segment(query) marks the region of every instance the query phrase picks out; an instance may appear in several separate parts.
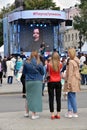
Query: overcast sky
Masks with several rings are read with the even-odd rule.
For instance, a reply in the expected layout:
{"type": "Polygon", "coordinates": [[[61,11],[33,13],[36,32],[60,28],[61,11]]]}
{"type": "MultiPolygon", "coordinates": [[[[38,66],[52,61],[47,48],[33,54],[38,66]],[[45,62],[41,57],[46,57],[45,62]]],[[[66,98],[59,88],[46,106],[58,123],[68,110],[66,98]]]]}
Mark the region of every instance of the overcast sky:
{"type": "Polygon", "coordinates": [[[7,4],[11,4],[16,0],[0,0],[0,9],[4,7],[2,6],[6,6],[7,4]]]}
{"type": "MultiPolygon", "coordinates": [[[[61,9],[66,8],[68,8],[75,5],[75,4],[79,3],[80,0],[54,0],[54,2],[56,2],[58,6],[61,6],[61,9]]],[[[11,4],[16,0],[0,0],[0,8],[3,8],[1,7],[8,5],[6,4],[11,4]]]]}
{"type": "Polygon", "coordinates": [[[58,4],[56,5],[61,7],[61,9],[66,8],[72,7],[76,4],[79,4],[80,2],[80,0],[55,0],[53,1],[57,3],[58,4]]]}

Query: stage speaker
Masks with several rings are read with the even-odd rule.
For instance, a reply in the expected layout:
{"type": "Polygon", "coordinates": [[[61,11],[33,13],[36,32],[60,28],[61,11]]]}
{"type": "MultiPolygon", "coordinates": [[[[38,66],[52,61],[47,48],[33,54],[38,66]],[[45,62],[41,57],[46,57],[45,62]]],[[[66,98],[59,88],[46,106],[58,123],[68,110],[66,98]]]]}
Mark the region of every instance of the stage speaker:
{"type": "Polygon", "coordinates": [[[72,20],[66,20],[65,22],[65,26],[72,26],[72,20]]]}

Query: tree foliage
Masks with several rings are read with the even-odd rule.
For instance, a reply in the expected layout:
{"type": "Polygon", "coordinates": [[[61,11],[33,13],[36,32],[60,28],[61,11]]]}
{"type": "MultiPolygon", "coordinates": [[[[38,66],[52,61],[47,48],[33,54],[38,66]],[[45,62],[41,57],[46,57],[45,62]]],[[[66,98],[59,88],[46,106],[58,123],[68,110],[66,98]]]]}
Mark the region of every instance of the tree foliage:
{"type": "Polygon", "coordinates": [[[0,25],[0,46],[4,45],[3,44],[3,25],[2,20],[3,16],[14,9],[15,7],[16,6],[12,5],[7,4],[7,6],[2,8],[0,12],[0,20],[1,18],[0,25]]]}
{"type": "Polygon", "coordinates": [[[73,24],[75,29],[79,30],[81,34],[85,36],[87,40],[87,0],[81,0],[81,4],[79,6],[80,10],[81,8],[80,16],[75,16],[74,19],[74,23],[73,24]]]}
{"type": "Polygon", "coordinates": [[[39,9],[37,10],[42,9],[55,9],[60,10],[60,7],[56,7],[56,5],[53,1],[52,3],[52,0],[24,0],[25,9],[32,10],[34,10],[39,9]]]}
{"type": "Polygon", "coordinates": [[[5,6],[1,9],[0,14],[0,15],[1,20],[6,13],[7,15],[7,13],[12,11],[15,7],[12,3],[12,5],[8,4],[7,4],[6,8],[5,6]]]}

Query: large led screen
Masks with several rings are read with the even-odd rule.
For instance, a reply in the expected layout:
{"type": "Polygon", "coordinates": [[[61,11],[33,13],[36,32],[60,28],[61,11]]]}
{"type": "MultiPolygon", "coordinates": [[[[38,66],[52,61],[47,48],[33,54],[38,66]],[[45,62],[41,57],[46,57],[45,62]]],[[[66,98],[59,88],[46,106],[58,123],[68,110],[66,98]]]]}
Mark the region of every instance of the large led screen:
{"type": "Polygon", "coordinates": [[[53,26],[49,26],[45,24],[44,25],[40,24],[32,25],[34,24],[28,25],[29,24],[25,25],[21,24],[23,25],[20,25],[20,33],[19,37],[21,38],[19,38],[20,42],[19,40],[20,45],[20,49],[24,51],[25,52],[30,52],[35,49],[35,50],[39,51],[40,47],[40,45],[44,42],[46,47],[46,51],[53,51],[54,33],[53,35],[53,26]]]}

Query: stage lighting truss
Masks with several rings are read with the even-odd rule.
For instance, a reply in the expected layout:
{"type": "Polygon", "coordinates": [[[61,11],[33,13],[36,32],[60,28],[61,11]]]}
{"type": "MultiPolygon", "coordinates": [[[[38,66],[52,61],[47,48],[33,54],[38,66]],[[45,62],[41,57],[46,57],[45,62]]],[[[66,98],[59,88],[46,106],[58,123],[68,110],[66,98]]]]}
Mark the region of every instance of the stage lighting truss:
{"type": "Polygon", "coordinates": [[[19,25],[20,24],[23,24],[24,26],[24,24],[29,26],[30,27],[41,27],[54,26],[59,26],[57,25],[61,22],[59,20],[49,19],[44,19],[46,20],[42,19],[31,19],[23,20],[25,19],[22,19],[18,20],[19,25]],[[59,22],[58,23],[58,21],[59,21],[59,22]]]}
{"type": "Polygon", "coordinates": [[[33,23],[28,25],[31,27],[47,27],[49,25],[45,24],[35,23],[34,25],[33,23]]]}
{"type": "Polygon", "coordinates": [[[30,20],[30,22],[28,22],[29,26],[32,27],[43,27],[52,26],[52,24],[50,20],[43,20],[39,19],[37,20],[30,20]]]}

